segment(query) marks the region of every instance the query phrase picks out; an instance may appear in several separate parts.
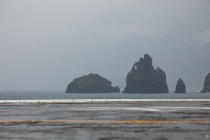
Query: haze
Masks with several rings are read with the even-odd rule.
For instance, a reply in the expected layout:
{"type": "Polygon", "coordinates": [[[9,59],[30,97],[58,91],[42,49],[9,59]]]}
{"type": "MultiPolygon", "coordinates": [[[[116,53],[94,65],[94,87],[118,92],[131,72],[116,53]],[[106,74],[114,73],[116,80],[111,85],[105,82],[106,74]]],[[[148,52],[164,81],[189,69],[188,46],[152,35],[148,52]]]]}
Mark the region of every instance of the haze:
{"type": "Polygon", "coordinates": [[[124,89],[126,76],[135,62],[147,52],[153,59],[153,64],[155,68],[160,67],[166,72],[169,89],[173,92],[176,83],[179,78],[183,79],[187,88],[193,88],[202,89],[205,76],[210,72],[210,67],[209,63],[210,57],[210,0],[99,0],[70,0],[38,0],[34,1],[20,0],[16,1],[8,0],[0,0],[0,90],[61,90],[65,91],[67,85],[75,78],[92,73],[96,73],[112,81],[113,86],[120,86],[121,91],[124,89]]]}

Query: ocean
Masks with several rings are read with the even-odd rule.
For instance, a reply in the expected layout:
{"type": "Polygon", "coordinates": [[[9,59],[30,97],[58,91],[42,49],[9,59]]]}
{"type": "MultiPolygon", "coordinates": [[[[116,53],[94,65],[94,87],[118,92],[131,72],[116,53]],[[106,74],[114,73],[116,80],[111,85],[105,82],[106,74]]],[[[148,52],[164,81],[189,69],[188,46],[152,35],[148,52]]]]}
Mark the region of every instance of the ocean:
{"type": "Polygon", "coordinates": [[[1,90],[0,93],[0,100],[33,100],[52,99],[210,99],[210,93],[204,93],[188,92],[184,94],[179,94],[171,92],[167,93],[151,94],[152,93],[138,94],[134,94],[114,93],[64,93],[64,91],[15,91],[1,90]]]}

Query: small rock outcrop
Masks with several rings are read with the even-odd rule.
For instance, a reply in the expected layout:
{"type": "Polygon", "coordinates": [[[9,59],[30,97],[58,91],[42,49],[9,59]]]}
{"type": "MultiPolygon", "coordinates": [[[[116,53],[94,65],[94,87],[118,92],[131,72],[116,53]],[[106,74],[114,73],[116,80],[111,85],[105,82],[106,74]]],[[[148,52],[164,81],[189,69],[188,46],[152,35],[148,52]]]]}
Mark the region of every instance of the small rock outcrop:
{"type": "Polygon", "coordinates": [[[177,82],[176,88],[174,93],[186,93],[186,88],[184,83],[182,79],[180,78],[177,82]]]}
{"type": "Polygon", "coordinates": [[[147,53],[146,55],[145,53],[144,58],[140,58],[139,62],[136,62],[133,66],[130,72],[130,73],[127,74],[126,81],[126,86],[123,92],[124,93],[168,93],[168,87],[166,81],[166,75],[164,71],[158,67],[157,70],[154,69],[152,63],[152,59],[147,53]]]}
{"type": "Polygon", "coordinates": [[[91,73],[88,75],[86,75],[75,79],[67,86],[66,93],[119,93],[120,91],[119,87],[112,87],[111,85],[111,81],[108,80],[104,78],[97,74],[91,74],[91,73]]]}
{"type": "Polygon", "coordinates": [[[201,91],[201,93],[210,92],[210,73],[207,73],[209,74],[205,77],[204,86],[204,87],[201,91]]]}

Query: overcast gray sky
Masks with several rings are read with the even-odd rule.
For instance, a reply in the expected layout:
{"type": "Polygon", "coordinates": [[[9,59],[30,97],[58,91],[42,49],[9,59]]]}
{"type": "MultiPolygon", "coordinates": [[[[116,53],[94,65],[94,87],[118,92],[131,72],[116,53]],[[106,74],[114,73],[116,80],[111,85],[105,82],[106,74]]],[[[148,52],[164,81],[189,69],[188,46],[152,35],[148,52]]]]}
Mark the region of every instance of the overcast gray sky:
{"type": "MultiPolygon", "coordinates": [[[[0,89],[5,90],[61,90],[65,91],[66,85],[75,78],[91,73],[96,73],[112,81],[114,86],[119,85],[121,90],[124,88],[126,75],[130,70],[134,62],[135,62],[146,53],[152,54],[155,58],[154,63],[155,67],[160,66],[167,71],[168,75],[169,86],[173,87],[176,82],[183,74],[175,74],[175,76],[159,56],[168,57],[178,55],[183,56],[177,53],[182,49],[189,47],[189,44],[195,44],[196,41],[199,42],[198,48],[201,48],[210,42],[210,32],[208,24],[210,20],[208,15],[210,7],[208,0],[158,0],[78,0],[38,0],[34,1],[22,0],[0,0],[0,89]],[[177,47],[170,48],[167,46],[174,46],[167,42],[173,42],[177,36],[184,39],[174,43],[177,47]],[[201,22],[197,23],[188,23],[187,20],[196,21],[196,17],[201,22]],[[187,32],[192,29],[192,33],[186,34],[181,33],[185,28],[187,32]],[[199,25],[203,27],[194,30],[199,25]],[[184,27],[191,25],[188,30],[184,27]],[[169,53],[174,55],[163,55],[169,53]],[[167,52],[164,51],[166,46],[167,52]],[[204,17],[199,16],[204,14],[204,17]],[[160,47],[161,43],[163,48],[160,47]]],[[[200,77],[204,78],[203,76],[210,70],[207,66],[200,77]]],[[[201,87],[203,83],[195,83],[196,86],[201,87]]],[[[186,75],[186,81],[192,81],[188,77],[186,75]]],[[[172,57],[170,62],[174,61],[172,57]]]]}

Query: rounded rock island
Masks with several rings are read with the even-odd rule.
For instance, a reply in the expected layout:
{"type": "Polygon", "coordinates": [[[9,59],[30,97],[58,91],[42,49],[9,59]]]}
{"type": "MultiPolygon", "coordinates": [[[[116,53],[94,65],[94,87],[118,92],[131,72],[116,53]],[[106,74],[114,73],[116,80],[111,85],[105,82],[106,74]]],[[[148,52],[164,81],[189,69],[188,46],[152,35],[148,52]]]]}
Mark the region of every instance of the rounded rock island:
{"type": "Polygon", "coordinates": [[[91,73],[88,75],[86,75],[75,79],[67,86],[66,93],[119,93],[120,91],[119,87],[112,87],[111,85],[111,81],[108,80],[104,78],[97,74],[93,74],[91,73]]]}

